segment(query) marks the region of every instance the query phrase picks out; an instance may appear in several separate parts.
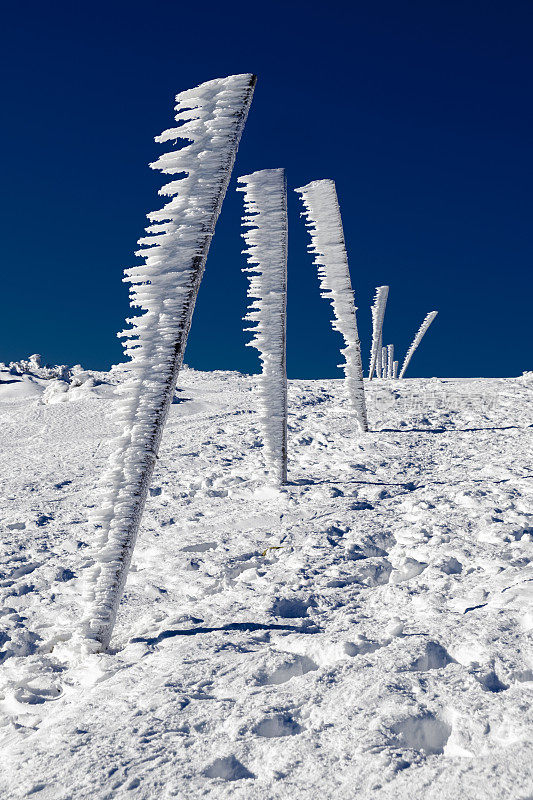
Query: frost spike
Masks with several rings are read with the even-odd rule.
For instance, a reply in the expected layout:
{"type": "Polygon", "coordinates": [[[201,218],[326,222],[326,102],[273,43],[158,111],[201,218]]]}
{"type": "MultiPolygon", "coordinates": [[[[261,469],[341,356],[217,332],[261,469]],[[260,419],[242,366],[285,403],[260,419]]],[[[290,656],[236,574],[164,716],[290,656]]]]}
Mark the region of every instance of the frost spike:
{"type": "Polygon", "coordinates": [[[160,194],[174,196],[161,209],[148,215],[151,225],[139,251],[146,263],[126,271],[126,281],[130,283],[130,303],[146,312],[130,321],[133,327],[122,334],[126,339],[124,347],[131,360],[129,378],[119,389],[122,398],[115,412],[120,433],[115,440],[107,470],[100,483],[103,498],[90,517],[97,531],[93,565],[85,585],[86,615],[81,625],[86,649],[100,651],[109,644],[128,571],[163,430],[182,362],[196,299],[212,237],[231,174],[239,142],[251,102],[256,79],[254,75],[244,74],[210,81],[176,96],[176,120],[184,125],[164,132],[156,141],[186,139],[187,143],[164,154],[151,166],[168,174],[186,174],[161,188],[160,194]]]}
{"type": "Polygon", "coordinates": [[[387,345],[387,378],[392,380],[393,374],[394,349],[393,344],[387,345]]]}
{"type": "Polygon", "coordinates": [[[259,395],[263,433],[269,471],[275,482],[281,485],[287,482],[287,387],[286,364],[286,302],[287,280],[287,202],[285,174],[283,169],[266,169],[238,178],[238,182],[245,184],[237,189],[244,192],[244,207],[243,226],[249,229],[242,233],[248,247],[245,251],[249,266],[242,270],[248,274],[249,281],[248,296],[251,302],[245,320],[254,323],[255,327],[246,328],[254,334],[249,345],[258,349],[263,371],[259,378],[259,395]]]}
{"type": "Polygon", "coordinates": [[[349,397],[354,408],[359,428],[363,431],[368,431],[368,424],[365,398],[360,345],[357,326],[356,310],[350,276],[341,217],[334,180],[317,180],[295,190],[302,196],[305,211],[303,212],[311,237],[311,245],[308,250],[316,256],[314,262],[318,267],[318,273],[322,297],[330,298],[334,313],[333,328],[342,334],[346,345],[341,351],[345,358],[345,362],[342,366],[349,397]]]}
{"type": "Polygon", "coordinates": [[[423,337],[438,313],[437,311],[432,311],[427,314],[415,336],[413,341],[406,354],[399,376],[400,380],[404,375],[406,370],[413,355],[420,343],[423,337]]]}
{"type": "Polygon", "coordinates": [[[383,324],[385,312],[389,290],[389,286],[381,286],[376,288],[376,291],[373,304],[371,309],[372,315],[373,330],[369,374],[369,380],[373,378],[374,372],[376,372],[377,378],[381,376],[382,365],[381,360],[382,334],[383,324]]]}

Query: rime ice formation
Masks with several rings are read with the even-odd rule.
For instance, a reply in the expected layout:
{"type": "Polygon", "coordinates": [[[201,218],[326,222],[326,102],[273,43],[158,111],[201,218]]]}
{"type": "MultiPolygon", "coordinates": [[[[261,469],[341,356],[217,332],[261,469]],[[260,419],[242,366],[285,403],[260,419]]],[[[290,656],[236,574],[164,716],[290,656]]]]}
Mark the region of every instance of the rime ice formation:
{"type": "Polygon", "coordinates": [[[427,314],[415,336],[413,341],[406,354],[399,376],[402,379],[413,355],[425,334],[438,313],[437,311],[432,311],[427,314]]]}
{"type": "Polygon", "coordinates": [[[381,377],[382,369],[382,330],[389,289],[388,285],[377,287],[373,305],[371,310],[372,314],[373,333],[372,338],[371,353],[369,373],[369,380],[373,378],[375,371],[377,377],[381,377]]]}
{"type": "Polygon", "coordinates": [[[306,223],[310,231],[311,239],[310,252],[316,255],[314,262],[317,266],[322,296],[331,300],[335,318],[332,322],[332,327],[343,335],[346,347],[340,350],[345,358],[345,364],[341,365],[344,370],[349,397],[354,408],[359,427],[363,432],[368,430],[367,412],[365,399],[360,344],[357,327],[356,310],[350,276],[340,211],[334,181],[330,180],[317,180],[297,189],[304,203],[306,223]]]}
{"type": "Polygon", "coordinates": [[[386,379],[387,375],[387,365],[388,363],[387,346],[382,346],[381,351],[381,377],[386,379]]]}
{"type": "Polygon", "coordinates": [[[131,361],[128,379],[119,390],[122,397],[118,404],[117,419],[121,432],[115,442],[107,470],[101,482],[103,498],[92,515],[91,521],[97,530],[93,565],[86,584],[87,617],[84,621],[83,632],[89,649],[99,650],[108,646],[126,578],[164,426],[184,352],[196,298],[212,236],[231,173],[238,145],[252,98],[255,76],[243,74],[214,80],[176,95],[176,117],[178,126],[165,131],[155,139],[161,143],[189,140],[186,145],[163,154],[150,166],[168,175],[178,176],[162,187],[158,193],[173,198],[160,209],[147,215],[151,223],[137,253],[145,262],[125,271],[125,280],[130,283],[130,305],[143,309],[143,314],[127,321],[132,327],[120,335],[125,337],[124,348],[131,361]]]}
{"type": "Polygon", "coordinates": [[[392,380],[393,376],[394,351],[394,345],[390,343],[387,347],[387,378],[392,380]]]}
{"type": "Polygon", "coordinates": [[[287,480],[287,388],[286,365],[286,298],[287,276],[287,206],[285,174],[283,169],[266,169],[238,178],[239,182],[245,184],[239,190],[244,192],[245,213],[242,224],[249,229],[242,235],[248,247],[245,251],[249,266],[242,271],[248,273],[249,283],[248,295],[251,300],[249,310],[244,319],[253,323],[253,327],[246,329],[253,333],[252,340],[246,344],[258,349],[262,365],[262,373],[259,380],[259,394],[263,432],[269,471],[275,481],[281,485],[287,480]]]}

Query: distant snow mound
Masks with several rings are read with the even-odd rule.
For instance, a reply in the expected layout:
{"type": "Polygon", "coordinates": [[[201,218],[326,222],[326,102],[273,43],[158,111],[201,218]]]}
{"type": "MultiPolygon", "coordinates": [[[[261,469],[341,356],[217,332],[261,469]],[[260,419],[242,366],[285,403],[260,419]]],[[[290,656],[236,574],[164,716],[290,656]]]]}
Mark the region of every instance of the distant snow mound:
{"type": "Polygon", "coordinates": [[[5,364],[0,362],[0,401],[22,400],[35,398],[47,404],[87,399],[92,396],[106,395],[111,392],[111,384],[120,382],[120,366],[112,368],[110,373],[85,370],[80,364],[70,367],[66,365],[41,365],[41,355],[33,354],[28,359],[5,364]]]}

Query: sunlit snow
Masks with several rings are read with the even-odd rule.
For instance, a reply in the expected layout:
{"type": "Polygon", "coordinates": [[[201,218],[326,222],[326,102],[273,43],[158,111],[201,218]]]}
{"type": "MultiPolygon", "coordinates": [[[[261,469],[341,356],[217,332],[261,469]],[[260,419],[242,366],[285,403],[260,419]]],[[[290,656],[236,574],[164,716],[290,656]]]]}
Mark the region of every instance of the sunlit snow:
{"type": "Polygon", "coordinates": [[[531,374],[512,379],[366,381],[370,433],[358,433],[342,380],[289,381],[289,484],[281,490],[269,486],[253,392],[258,378],[231,373],[183,371],[170,412],[110,652],[81,656],[70,639],[82,612],[80,581],[89,561],[87,518],[115,431],[113,386],[124,378],[124,369],[43,377],[34,368],[0,371],[2,606],[0,732],[2,797],[32,797],[48,800],[123,798],[227,798],[247,800],[342,798],[470,799],[527,798],[533,793],[533,651],[533,500],[531,374]]]}

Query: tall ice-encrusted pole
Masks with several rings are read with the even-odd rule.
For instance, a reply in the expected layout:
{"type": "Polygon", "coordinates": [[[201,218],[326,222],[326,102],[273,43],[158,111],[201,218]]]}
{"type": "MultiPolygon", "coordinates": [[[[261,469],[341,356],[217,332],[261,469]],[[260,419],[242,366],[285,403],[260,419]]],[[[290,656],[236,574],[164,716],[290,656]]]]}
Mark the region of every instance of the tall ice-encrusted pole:
{"type": "Polygon", "coordinates": [[[345,374],[345,381],[350,401],[355,411],[356,420],[361,431],[368,431],[368,424],[363,377],[360,342],[358,333],[354,295],[351,282],[341,216],[334,180],[317,180],[295,190],[302,198],[305,210],[304,214],[311,238],[310,252],[316,255],[314,262],[317,266],[322,296],[330,299],[335,317],[331,325],[344,337],[345,347],[340,350],[346,360],[342,366],[345,374]]]}
{"type": "Polygon", "coordinates": [[[394,352],[394,345],[390,343],[387,347],[387,378],[392,380],[393,376],[393,372],[394,352]]]}
{"type": "Polygon", "coordinates": [[[427,314],[416,334],[413,341],[406,354],[399,376],[400,379],[403,378],[406,370],[414,353],[418,347],[425,334],[438,313],[437,311],[432,311],[427,314]]]}
{"type": "Polygon", "coordinates": [[[371,310],[373,327],[371,351],[369,374],[369,380],[373,378],[375,372],[377,377],[381,377],[382,369],[382,331],[385,312],[389,290],[389,286],[378,286],[376,292],[371,310]]]}
{"type": "Polygon", "coordinates": [[[124,272],[130,285],[130,303],[145,312],[127,321],[132,327],[123,333],[126,353],[131,359],[128,379],[118,390],[123,397],[117,404],[116,419],[120,432],[113,444],[109,465],[100,485],[102,497],[90,519],[94,528],[93,565],[85,583],[86,614],[81,624],[85,650],[96,651],[108,648],[134,548],[161,438],[182,362],[195,304],[215,226],[230,178],[239,142],[249,109],[256,79],[251,73],[213,80],[176,95],[176,120],[179,125],[162,133],[156,140],[161,143],[187,140],[186,144],[163,154],[150,166],[176,178],[161,188],[159,194],[173,197],[161,209],[148,215],[151,225],[146,229],[148,235],[138,242],[143,248],[137,253],[145,262],[124,272]]]}
{"type": "Polygon", "coordinates": [[[249,266],[243,269],[249,276],[248,296],[252,300],[245,320],[254,323],[254,327],[248,328],[253,334],[249,345],[258,349],[262,366],[262,372],[258,379],[261,421],[269,474],[275,483],[281,485],[287,482],[287,398],[286,343],[287,253],[287,199],[284,169],[265,169],[237,179],[245,185],[238,189],[244,192],[245,213],[242,223],[247,229],[243,235],[247,245],[246,252],[249,266]]]}

